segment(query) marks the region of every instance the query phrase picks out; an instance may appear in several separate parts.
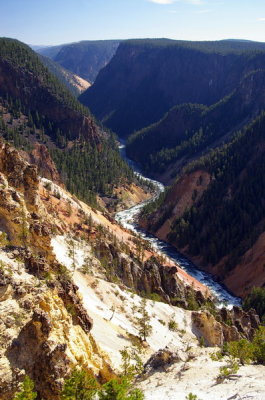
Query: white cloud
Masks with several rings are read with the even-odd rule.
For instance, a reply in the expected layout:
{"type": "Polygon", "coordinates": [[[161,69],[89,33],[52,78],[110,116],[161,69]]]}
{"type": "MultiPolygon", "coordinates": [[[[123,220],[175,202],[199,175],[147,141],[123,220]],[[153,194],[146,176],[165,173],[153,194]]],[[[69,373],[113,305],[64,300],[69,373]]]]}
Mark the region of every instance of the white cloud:
{"type": "Polygon", "coordinates": [[[265,21],[265,17],[261,17],[256,20],[258,21],[265,21]]]}

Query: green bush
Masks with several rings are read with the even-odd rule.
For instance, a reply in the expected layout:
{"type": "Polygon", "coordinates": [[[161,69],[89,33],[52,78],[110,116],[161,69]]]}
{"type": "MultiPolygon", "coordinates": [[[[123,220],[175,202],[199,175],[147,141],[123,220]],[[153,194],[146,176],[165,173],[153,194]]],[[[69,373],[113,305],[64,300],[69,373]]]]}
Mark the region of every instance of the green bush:
{"type": "MultiPolygon", "coordinates": [[[[144,400],[144,395],[140,389],[133,389],[131,377],[123,377],[111,380],[101,386],[99,384],[93,374],[83,370],[74,369],[69,378],[65,382],[63,389],[61,393],[60,400],[144,400]]],[[[16,398],[13,400],[34,400],[36,397],[23,397],[21,398],[16,398]]]]}
{"type": "Polygon", "coordinates": [[[121,363],[122,376],[132,381],[135,377],[143,372],[143,363],[139,353],[141,353],[142,348],[141,350],[140,346],[130,347],[125,347],[124,349],[120,351],[120,353],[122,357],[122,365],[121,363]]]}
{"type": "Polygon", "coordinates": [[[195,395],[191,393],[189,393],[185,398],[185,400],[197,400],[198,399],[197,395],[195,395]]]}
{"type": "Polygon", "coordinates": [[[113,379],[104,384],[98,394],[99,396],[99,400],[144,400],[144,396],[141,390],[139,389],[131,389],[131,385],[130,381],[125,378],[123,378],[119,380],[113,379]]]}
{"type": "Polygon", "coordinates": [[[147,297],[150,299],[154,301],[161,302],[163,301],[162,297],[157,293],[149,293],[151,294],[147,297]]]}
{"type": "Polygon", "coordinates": [[[211,353],[210,356],[211,360],[214,361],[221,361],[223,357],[223,355],[221,351],[217,351],[216,353],[211,353]]]}
{"type": "Polygon", "coordinates": [[[231,375],[236,374],[239,368],[239,366],[236,360],[232,357],[230,357],[227,364],[224,366],[220,367],[219,371],[219,375],[217,377],[217,383],[221,383],[222,382],[226,379],[230,377],[231,375]]]}
{"type": "Polygon", "coordinates": [[[237,359],[239,359],[239,362],[243,365],[250,363],[253,358],[253,344],[249,342],[249,341],[245,339],[241,339],[241,340],[228,343],[228,351],[231,356],[237,359]]]}
{"type": "Polygon", "coordinates": [[[178,325],[176,321],[172,319],[168,322],[168,326],[169,330],[173,331],[177,331],[178,329],[178,325]]]}
{"type": "Polygon", "coordinates": [[[144,297],[141,301],[140,305],[137,310],[140,315],[139,317],[136,317],[135,321],[137,329],[138,329],[139,335],[142,341],[146,341],[146,338],[151,335],[152,331],[152,327],[150,323],[151,318],[148,313],[147,308],[147,302],[145,298],[144,297]]]}
{"type": "Polygon", "coordinates": [[[256,333],[253,340],[253,351],[254,359],[255,359],[257,363],[265,365],[265,327],[263,326],[262,325],[256,333]]]}
{"type": "Polygon", "coordinates": [[[191,287],[189,292],[186,298],[187,302],[187,309],[189,310],[196,311],[200,309],[200,307],[196,299],[196,297],[195,290],[191,287]]]}
{"type": "Polygon", "coordinates": [[[211,359],[216,361],[220,361],[224,356],[229,356],[234,359],[238,359],[242,365],[252,362],[265,365],[265,327],[261,325],[255,334],[252,342],[247,341],[249,340],[243,339],[236,341],[230,342],[223,345],[222,349],[215,354],[213,352],[211,355],[211,359]]]}
{"type": "Polygon", "coordinates": [[[21,390],[14,395],[16,396],[12,399],[15,400],[33,400],[37,397],[37,393],[33,391],[34,387],[34,382],[27,376],[25,376],[22,386],[21,390]]]}
{"type": "Polygon", "coordinates": [[[61,393],[61,400],[93,400],[96,394],[99,389],[99,385],[94,376],[86,371],[74,369],[69,378],[65,382],[63,389],[61,393]]]}

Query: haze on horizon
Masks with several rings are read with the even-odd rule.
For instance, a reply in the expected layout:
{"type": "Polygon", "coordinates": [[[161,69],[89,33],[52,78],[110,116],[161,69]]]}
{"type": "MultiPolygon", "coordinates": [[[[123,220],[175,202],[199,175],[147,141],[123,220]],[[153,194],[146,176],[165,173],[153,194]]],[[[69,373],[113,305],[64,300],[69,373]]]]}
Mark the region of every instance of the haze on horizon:
{"type": "Polygon", "coordinates": [[[33,45],[53,45],[84,40],[143,38],[167,37],[173,39],[194,40],[244,39],[265,42],[265,2],[258,0],[200,0],[45,0],[28,0],[24,1],[18,0],[1,1],[0,27],[0,36],[11,37],[33,45]]]}

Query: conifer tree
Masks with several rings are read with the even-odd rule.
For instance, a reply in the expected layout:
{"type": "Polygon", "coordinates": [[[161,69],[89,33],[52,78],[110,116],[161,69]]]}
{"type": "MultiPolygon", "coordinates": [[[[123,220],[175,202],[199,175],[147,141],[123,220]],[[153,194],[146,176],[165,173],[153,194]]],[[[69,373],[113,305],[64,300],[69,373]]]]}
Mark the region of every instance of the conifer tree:
{"type": "Polygon", "coordinates": [[[146,338],[152,333],[152,327],[150,324],[151,317],[149,315],[146,308],[147,303],[145,298],[144,297],[141,301],[140,306],[138,309],[139,314],[140,312],[140,317],[137,317],[136,320],[136,324],[139,331],[139,334],[142,340],[146,342],[146,338]]]}

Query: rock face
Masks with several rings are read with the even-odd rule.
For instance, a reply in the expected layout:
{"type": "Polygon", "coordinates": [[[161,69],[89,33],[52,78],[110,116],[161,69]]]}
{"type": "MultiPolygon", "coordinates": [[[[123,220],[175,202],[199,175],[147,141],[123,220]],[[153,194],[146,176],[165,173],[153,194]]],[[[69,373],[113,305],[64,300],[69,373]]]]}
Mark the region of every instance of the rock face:
{"type": "Polygon", "coordinates": [[[38,187],[39,184],[36,167],[28,164],[20,157],[18,152],[7,144],[1,142],[0,147],[0,170],[1,188],[0,192],[1,226],[2,230],[6,233],[13,244],[19,244],[21,243],[23,232],[29,229],[27,219],[25,213],[37,211],[39,206],[38,187]]]}
{"type": "Polygon", "coordinates": [[[59,289],[59,295],[62,299],[64,303],[66,308],[68,307],[72,307],[71,311],[73,316],[73,321],[77,322],[81,326],[85,332],[89,333],[93,326],[93,322],[91,318],[87,314],[77,294],[78,287],[69,281],[61,281],[61,289],[59,289]]]}
{"type": "Polygon", "coordinates": [[[50,233],[53,225],[42,204],[39,194],[39,177],[37,173],[37,167],[28,163],[20,156],[19,152],[7,144],[0,142],[0,217],[1,215],[0,229],[5,232],[12,245],[21,246],[29,245],[38,255],[49,257],[51,256],[50,237],[50,233]]]}
{"type": "Polygon", "coordinates": [[[213,315],[208,312],[192,312],[192,318],[194,329],[195,334],[199,337],[203,337],[207,346],[221,346],[224,340],[223,337],[222,324],[216,321],[213,315]]]}
{"type": "Polygon", "coordinates": [[[249,340],[253,339],[254,334],[260,323],[259,318],[253,309],[248,312],[244,312],[241,308],[234,306],[232,310],[230,311],[226,309],[221,309],[218,315],[215,317],[207,311],[199,312],[192,312],[192,320],[194,332],[198,337],[203,337],[207,346],[222,346],[225,342],[236,341],[245,338],[249,340]]]}
{"type": "Polygon", "coordinates": [[[0,275],[0,374],[1,400],[10,400],[26,373],[34,380],[36,389],[43,399],[57,400],[65,378],[76,364],[108,378],[112,373],[107,361],[102,355],[90,334],[92,320],[85,310],[77,293],[78,288],[65,278],[57,279],[59,267],[51,248],[51,233],[54,228],[54,217],[48,213],[39,193],[39,179],[36,166],[31,165],[22,158],[17,150],[2,142],[0,146],[0,222],[1,239],[0,246],[0,258],[1,262],[0,275]]]}
{"type": "Polygon", "coordinates": [[[2,269],[0,275],[0,376],[1,400],[10,400],[13,396],[25,374],[29,375],[35,382],[35,386],[41,398],[48,400],[58,400],[64,379],[77,364],[81,367],[92,371],[97,375],[101,376],[103,380],[109,378],[113,375],[108,363],[107,357],[101,353],[89,332],[92,326],[92,320],[82,306],[81,301],[76,292],[78,288],[69,282],[62,284],[56,282],[47,284],[42,279],[42,285],[38,285],[38,280],[28,273],[24,265],[13,257],[15,253],[4,254],[1,249],[2,269]]]}
{"type": "Polygon", "coordinates": [[[38,174],[43,177],[52,181],[57,184],[61,186],[63,185],[61,179],[54,162],[51,157],[46,146],[42,144],[36,143],[34,148],[30,154],[30,162],[38,167],[38,174]]]}
{"type": "MultiPolygon", "coordinates": [[[[118,252],[116,248],[110,243],[101,243],[96,252],[98,257],[107,257],[109,261],[109,266],[127,287],[134,289],[140,293],[144,292],[150,295],[157,295],[163,300],[169,303],[173,302],[173,304],[182,306],[186,308],[188,307],[187,300],[190,295],[192,289],[184,284],[177,275],[177,267],[173,266],[166,266],[162,264],[153,256],[144,262],[139,262],[139,258],[135,257],[135,255],[132,251],[129,256],[123,253],[118,252]]],[[[199,290],[194,294],[199,304],[202,304],[207,300],[199,290]]]]}
{"type": "Polygon", "coordinates": [[[61,387],[62,379],[69,371],[69,366],[70,362],[65,352],[67,347],[65,343],[61,344],[52,342],[48,340],[53,327],[52,321],[49,314],[40,309],[35,309],[31,319],[21,330],[17,338],[13,340],[7,352],[7,356],[13,368],[24,369],[33,379],[36,385],[37,390],[46,398],[56,399],[61,387]]]}
{"type": "MultiPolygon", "coordinates": [[[[38,185],[39,179],[37,173],[37,169],[36,167],[25,162],[24,161],[16,150],[7,144],[0,142],[0,172],[5,175],[7,179],[7,183],[15,189],[23,193],[25,199],[31,208],[33,212],[38,205],[38,195],[37,197],[38,185]]],[[[18,201],[14,194],[13,196],[15,201],[18,201]]]]}
{"type": "Polygon", "coordinates": [[[177,353],[174,353],[166,348],[159,350],[151,356],[149,360],[145,363],[144,368],[144,373],[145,373],[149,374],[157,371],[158,370],[166,371],[166,368],[170,367],[173,364],[181,360],[181,359],[177,353]]]}

